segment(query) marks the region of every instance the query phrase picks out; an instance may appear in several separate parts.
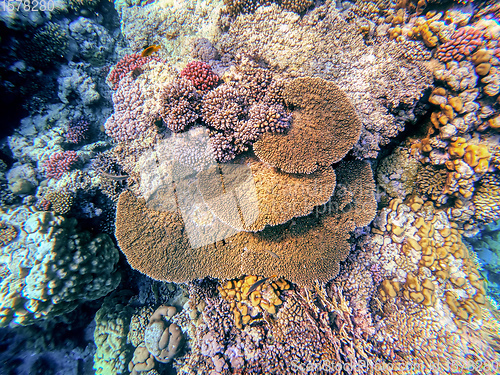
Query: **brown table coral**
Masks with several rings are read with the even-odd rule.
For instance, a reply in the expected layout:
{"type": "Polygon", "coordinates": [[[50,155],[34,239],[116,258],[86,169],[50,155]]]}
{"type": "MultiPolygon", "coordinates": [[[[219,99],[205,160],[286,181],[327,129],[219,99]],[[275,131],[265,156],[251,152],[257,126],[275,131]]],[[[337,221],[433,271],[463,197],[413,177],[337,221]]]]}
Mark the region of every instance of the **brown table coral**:
{"type": "Polygon", "coordinates": [[[296,109],[293,114],[292,125],[286,134],[274,134],[266,133],[254,145],[254,150],[259,159],[290,173],[312,173],[321,166],[328,166],[342,159],[358,140],[361,132],[361,124],[352,105],[347,97],[334,83],[318,78],[305,77],[295,79],[287,85],[284,91],[285,102],[296,109]]]}
{"type": "Polygon", "coordinates": [[[346,259],[350,249],[349,232],[370,222],[375,214],[374,182],[370,166],[364,162],[350,162],[340,165],[342,192],[332,198],[331,204],[327,204],[324,208],[307,216],[289,221],[284,224],[266,228],[259,233],[241,232],[221,240],[195,248],[191,246],[189,234],[184,228],[201,223],[185,223],[178,209],[174,211],[156,211],[148,208],[145,201],[137,198],[129,191],[122,193],[118,201],[116,221],[116,235],[119,245],[132,267],[156,279],[168,281],[183,282],[208,276],[229,279],[245,274],[269,276],[276,275],[301,285],[312,286],[314,280],[327,281],[335,277],[339,269],[339,262],[346,259]]]}

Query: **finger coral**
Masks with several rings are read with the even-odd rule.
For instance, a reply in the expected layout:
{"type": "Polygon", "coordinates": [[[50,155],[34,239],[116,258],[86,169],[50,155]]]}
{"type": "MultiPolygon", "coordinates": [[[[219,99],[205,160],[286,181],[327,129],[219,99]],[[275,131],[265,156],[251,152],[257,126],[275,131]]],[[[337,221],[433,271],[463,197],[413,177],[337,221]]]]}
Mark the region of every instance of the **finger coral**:
{"type": "Polygon", "coordinates": [[[78,154],[74,151],[65,151],[61,152],[57,152],[52,154],[49,158],[43,165],[45,170],[45,174],[47,178],[51,178],[58,179],[62,177],[64,173],[70,170],[78,160],[78,154]]]}
{"type": "Polygon", "coordinates": [[[358,140],[361,129],[361,124],[352,105],[346,95],[333,83],[319,78],[312,78],[308,77],[295,79],[285,87],[284,97],[287,104],[296,108],[292,116],[292,125],[286,134],[276,134],[266,133],[254,145],[254,150],[257,157],[263,161],[290,173],[310,173],[322,166],[328,166],[342,159],[358,140]]]}
{"type": "Polygon", "coordinates": [[[191,80],[184,78],[180,78],[167,85],[162,96],[162,110],[160,114],[166,126],[171,130],[175,132],[180,132],[186,130],[186,128],[194,124],[200,116],[197,109],[198,102],[200,98],[191,80]]]}
{"type": "Polygon", "coordinates": [[[213,88],[219,82],[219,78],[212,70],[210,65],[204,62],[198,61],[193,61],[188,63],[184,69],[180,71],[180,76],[185,78],[189,80],[193,84],[195,88],[202,91],[206,91],[213,88]]]}

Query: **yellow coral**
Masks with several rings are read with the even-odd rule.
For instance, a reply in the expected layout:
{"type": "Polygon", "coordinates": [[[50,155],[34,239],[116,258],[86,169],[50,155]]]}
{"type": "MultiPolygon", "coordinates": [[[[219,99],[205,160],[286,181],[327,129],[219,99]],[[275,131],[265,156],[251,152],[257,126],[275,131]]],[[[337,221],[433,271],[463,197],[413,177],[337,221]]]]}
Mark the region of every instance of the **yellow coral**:
{"type": "Polygon", "coordinates": [[[452,142],[451,143],[448,149],[448,151],[449,155],[453,158],[461,158],[464,156],[465,152],[466,142],[465,138],[459,137],[457,139],[452,142]]]}
{"type": "Polygon", "coordinates": [[[248,275],[241,279],[230,280],[219,288],[220,295],[229,302],[236,326],[241,329],[246,325],[255,320],[261,320],[263,311],[269,314],[276,314],[278,306],[283,305],[280,296],[283,291],[290,288],[290,284],[285,280],[280,278],[275,280],[252,275],[248,275]],[[250,290],[255,283],[260,283],[256,288],[249,293],[250,290]]]}
{"type": "Polygon", "coordinates": [[[476,167],[475,169],[476,173],[484,173],[488,170],[488,166],[489,159],[491,155],[488,150],[488,146],[484,145],[468,145],[465,149],[464,160],[468,165],[472,167],[476,167]]]}

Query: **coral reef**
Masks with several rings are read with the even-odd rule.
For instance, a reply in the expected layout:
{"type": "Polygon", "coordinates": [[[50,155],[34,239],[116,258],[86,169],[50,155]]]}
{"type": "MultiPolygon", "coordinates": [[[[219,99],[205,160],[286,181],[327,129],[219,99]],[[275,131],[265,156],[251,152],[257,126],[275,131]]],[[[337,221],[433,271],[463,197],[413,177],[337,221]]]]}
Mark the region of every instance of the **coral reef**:
{"type": "Polygon", "coordinates": [[[420,164],[416,158],[412,157],[407,147],[399,147],[394,150],[392,154],[383,159],[379,165],[376,172],[378,186],[382,188],[390,197],[403,199],[413,192],[414,186],[417,180],[417,175],[420,164]]]}
{"type": "Polygon", "coordinates": [[[48,22],[37,30],[32,37],[26,44],[22,52],[23,56],[29,63],[34,65],[37,67],[45,68],[57,60],[61,59],[67,51],[69,43],[67,28],[56,23],[48,22]]]}
{"type": "Polygon", "coordinates": [[[408,62],[404,56],[404,48],[383,38],[373,40],[370,45],[365,44],[357,24],[348,22],[342,18],[334,8],[335,2],[328,3],[316,8],[302,18],[293,13],[284,11],[276,6],[260,7],[253,14],[241,15],[232,23],[229,31],[222,36],[216,47],[223,58],[228,58],[251,51],[275,70],[289,76],[311,76],[333,81],[346,95],[352,103],[363,126],[360,139],[354,147],[354,153],[361,158],[376,157],[380,147],[385,145],[404,128],[404,121],[414,121],[414,109],[423,92],[432,82],[432,74],[424,65],[408,62]]]}
{"type": "Polygon", "coordinates": [[[500,6],[491,0],[477,2],[440,0],[362,1],[161,0],[53,0],[49,9],[31,10],[36,2],[23,2],[19,8],[6,3],[1,15],[0,69],[5,119],[0,165],[0,361],[0,373],[194,374],[324,374],[328,373],[413,374],[469,373],[496,374],[500,356],[500,234],[500,25],[500,6]]]}
{"type": "Polygon", "coordinates": [[[2,212],[2,222],[6,225],[15,227],[19,234],[14,241],[1,247],[3,268],[9,271],[1,276],[0,293],[3,302],[0,311],[0,326],[33,324],[37,320],[49,319],[70,312],[83,302],[100,298],[117,287],[121,275],[117,272],[118,252],[110,238],[104,234],[92,235],[88,232],[77,231],[75,219],[66,219],[48,212],[36,212],[30,207],[21,206],[2,212]]]}

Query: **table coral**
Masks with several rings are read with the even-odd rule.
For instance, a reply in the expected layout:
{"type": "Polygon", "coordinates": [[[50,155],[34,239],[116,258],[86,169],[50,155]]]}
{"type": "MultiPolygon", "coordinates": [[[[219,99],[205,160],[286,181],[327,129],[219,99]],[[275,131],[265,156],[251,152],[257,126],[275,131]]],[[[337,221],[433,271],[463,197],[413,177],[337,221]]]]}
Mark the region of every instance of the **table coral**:
{"type": "Polygon", "coordinates": [[[322,166],[328,166],[342,159],[358,140],[361,129],[361,124],[357,118],[354,108],[344,93],[334,84],[319,78],[296,78],[295,80],[285,86],[284,94],[285,102],[290,106],[295,106],[299,108],[293,112],[291,128],[284,134],[265,134],[254,145],[254,150],[257,157],[263,161],[290,173],[310,173],[322,166]]]}
{"type": "MultiPolygon", "coordinates": [[[[345,259],[349,251],[348,234],[358,226],[364,226],[371,221],[375,213],[374,183],[371,169],[368,164],[361,162],[345,163],[341,168],[343,188],[331,204],[322,208],[318,215],[311,214],[305,217],[292,220],[285,224],[266,228],[258,233],[244,232],[224,237],[224,241],[211,241],[200,247],[194,248],[190,243],[187,232],[183,230],[184,225],[194,225],[184,221],[175,205],[163,211],[158,211],[148,208],[144,200],[139,200],[130,192],[125,192],[120,195],[117,208],[116,235],[119,245],[131,266],[156,279],[175,281],[186,281],[208,276],[224,278],[234,278],[242,273],[270,276],[275,274],[302,285],[311,285],[313,279],[328,280],[338,273],[338,262],[345,259]],[[308,274],[303,272],[304,267],[309,270],[308,274]],[[273,252],[277,256],[271,256],[268,251],[273,252]],[[345,172],[351,170],[352,176],[345,172]]],[[[172,198],[165,188],[164,201],[172,198]]],[[[181,196],[182,190],[178,185],[177,196],[181,196]]]]}
{"type": "Polygon", "coordinates": [[[304,176],[285,173],[280,171],[252,158],[243,160],[249,167],[250,179],[248,184],[234,183],[241,179],[241,168],[233,168],[229,165],[213,167],[198,174],[200,191],[205,201],[214,215],[227,224],[239,230],[256,232],[261,230],[268,225],[273,226],[285,223],[296,217],[305,216],[311,213],[315,207],[327,203],[333,193],[336,183],[335,173],[331,167],[319,169],[312,174],[304,176]],[[228,207],[232,203],[232,199],[225,199],[225,194],[231,190],[240,197],[247,196],[252,200],[256,199],[256,204],[248,205],[242,198],[237,203],[239,214],[232,216],[228,207]]]}
{"type": "Polygon", "coordinates": [[[77,231],[76,219],[69,219],[46,212],[36,212],[31,208],[21,206],[2,213],[2,218],[7,225],[13,225],[19,232],[16,240],[2,247],[2,262],[7,265],[10,271],[8,275],[2,278],[0,286],[0,294],[3,302],[0,311],[0,326],[33,324],[38,320],[48,319],[74,310],[82,301],[98,299],[113,290],[119,284],[120,276],[116,269],[118,253],[109,236],[102,234],[94,236],[87,232],[77,231]]]}

